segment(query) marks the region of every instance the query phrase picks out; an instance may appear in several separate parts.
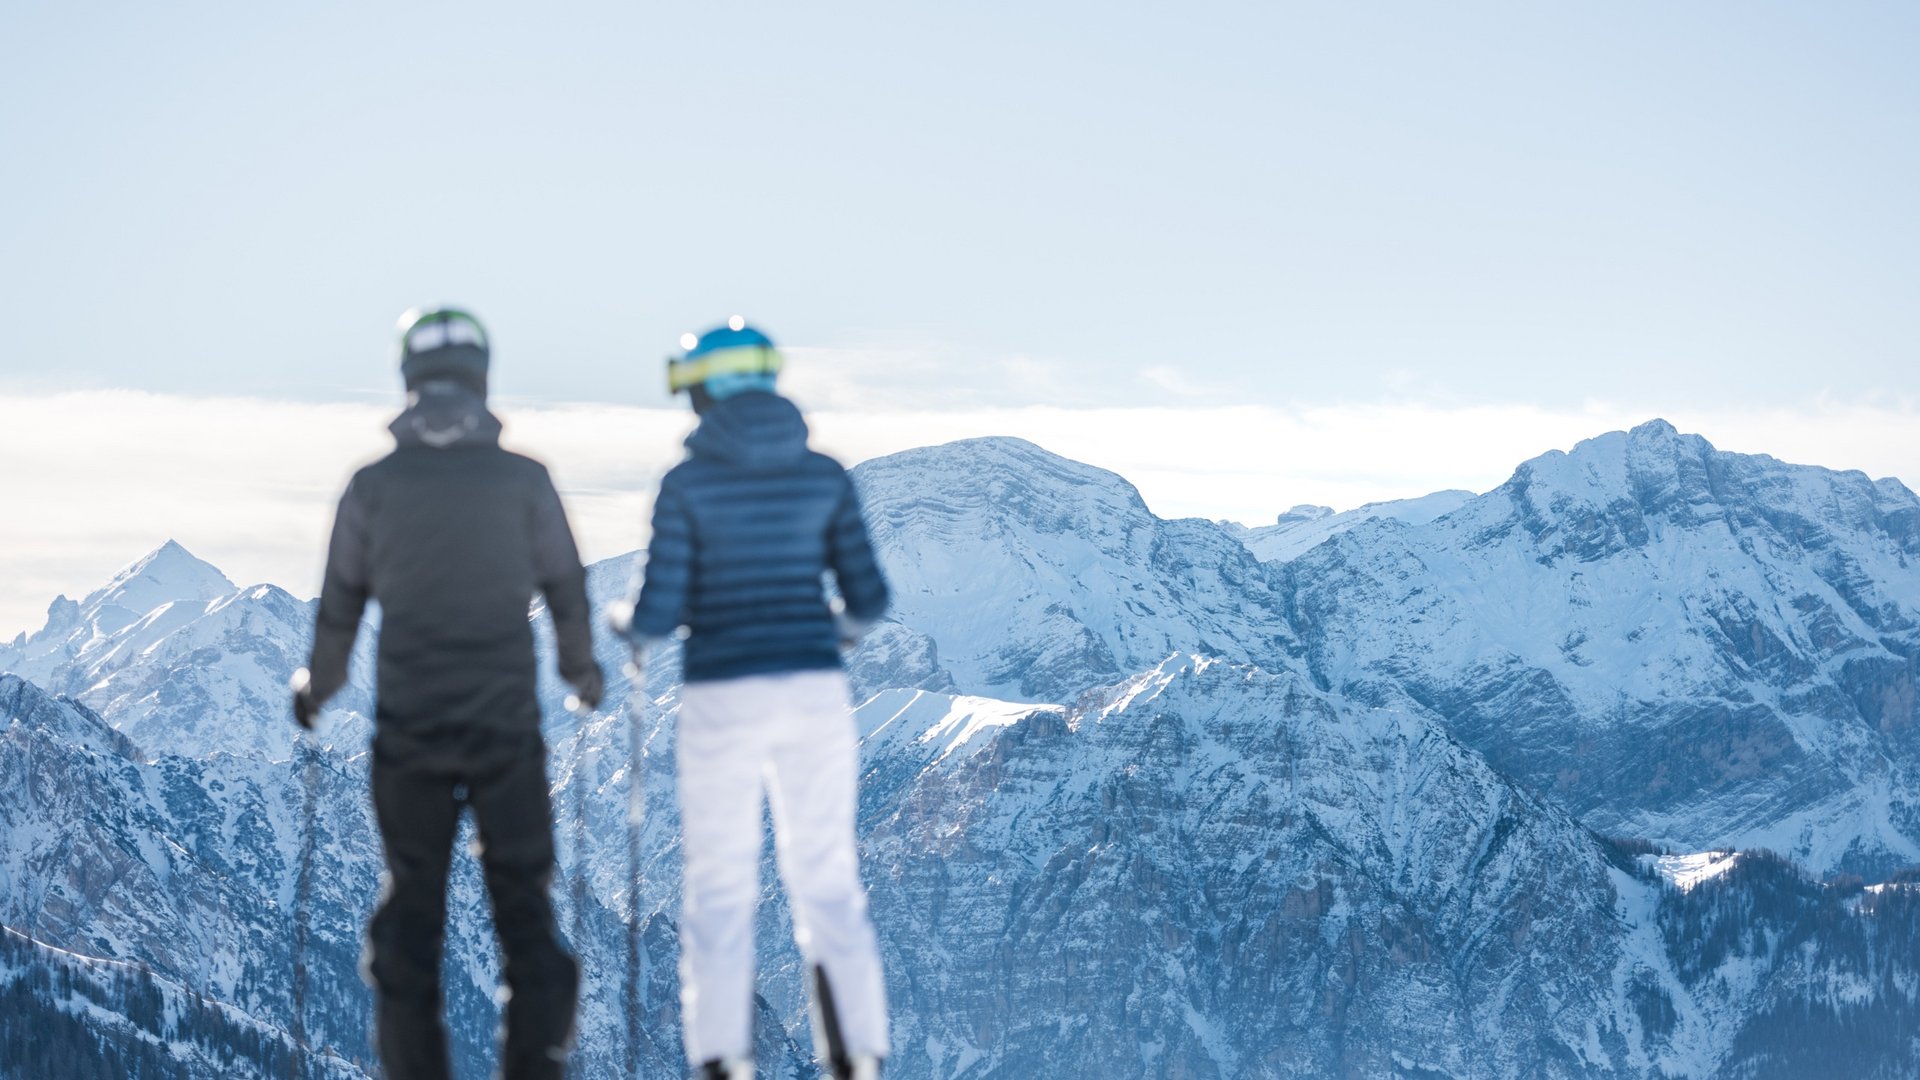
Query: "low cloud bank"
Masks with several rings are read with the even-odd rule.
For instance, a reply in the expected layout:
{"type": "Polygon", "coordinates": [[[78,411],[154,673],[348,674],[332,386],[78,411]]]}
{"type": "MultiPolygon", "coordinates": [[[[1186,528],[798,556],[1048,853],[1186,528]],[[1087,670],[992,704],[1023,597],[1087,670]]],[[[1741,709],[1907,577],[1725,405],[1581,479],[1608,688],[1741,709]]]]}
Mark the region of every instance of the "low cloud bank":
{"type": "MultiPolygon", "coordinates": [[[[866,411],[827,407],[812,413],[816,446],[850,463],[912,447],[985,435],[1012,435],[1126,476],[1158,514],[1265,522],[1297,502],[1342,508],[1449,488],[1488,490],[1528,457],[1660,416],[1724,449],[1920,481],[1920,404],[1902,404],[1810,405],[1803,409],[1700,409],[1594,404],[1567,410],[1518,405],[1455,407],[1382,403],[1328,406],[994,407],[866,411]]],[[[315,592],[334,500],[354,468],[385,453],[393,407],[90,391],[47,395],[0,395],[0,451],[8,508],[0,523],[0,638],[39,627],[52,596],[83,594],[168,537],[175,538],[242,584],[271,581],[306,596],[315,592]]],[[[585,557],[592,560],[632,549],[643,541],[652,487],[678,456],[691,419],[684,411],[596,405],[521,405],[500,403],[508,445],[546,461],[565,495],[585,557]]]]}

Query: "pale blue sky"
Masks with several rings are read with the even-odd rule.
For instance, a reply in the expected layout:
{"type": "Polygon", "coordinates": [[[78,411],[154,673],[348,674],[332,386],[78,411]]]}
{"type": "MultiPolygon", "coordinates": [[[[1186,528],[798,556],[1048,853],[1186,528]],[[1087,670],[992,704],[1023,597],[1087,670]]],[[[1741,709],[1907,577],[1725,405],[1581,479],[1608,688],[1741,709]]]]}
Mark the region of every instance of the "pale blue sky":
{"type": "Polygon", "coordinates": [[[185,5],[9,3],[0,21],[0,392],[109,387],[330,400],[390,394],[392,319],[409,304],[451,299],[472,306],[495,331],[499,391],[524,399],[664,403],[658,362],[679,332],[743,311],[788,343],[845,351],[855,399],[1066,405],[1155,401],[1643,403],[1660,410],[1910,395],[1920,320],[1920,8],[1910,4],[1521,4],[705,3],[185,5]]]}
{"type": "Polygon", "coordinates": [[[820,447],[850,461],[954,437],[1015,434],[1129,477],[1158,512],[1263,522],[1298,502],[1337,506],[1499,484],[1522,459],[1660,415],[1727,448],[1920,481],[1920,354],[1920,7],[1912,4],[1473,4],[1076,3],[68,4],[13,0],[0,6],[0,458],[17,512],[0,518],[0,637],[38,626],[54,593],[82,594],[171,536],[242,580],[312,591],[335,494],[353,467],[385,449],[384,418],[399,399],[390,333],[406,306],[460,301],[489,323],[508,437],[552,466],[590,559],[639,545],[656,475],[675,458],[688,417],[664,395],[661,360],[679,334],[743,312],[791,348],[786,386],[812,413],[820,447]]]}

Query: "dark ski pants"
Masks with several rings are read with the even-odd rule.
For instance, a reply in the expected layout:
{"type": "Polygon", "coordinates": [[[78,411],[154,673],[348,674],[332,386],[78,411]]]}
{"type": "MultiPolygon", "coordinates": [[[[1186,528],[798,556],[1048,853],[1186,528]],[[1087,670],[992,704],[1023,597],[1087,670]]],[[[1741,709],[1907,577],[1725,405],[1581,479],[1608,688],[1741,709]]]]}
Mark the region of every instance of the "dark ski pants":
{"type": "Polygon", "coordinates": [[[502,949],[508,990],[501,1074],[508,1080],[559,1080],[572,1030],[579,978],[579,966],[560,946],[549,894],[555,859],[544,744],[537,731],[500,735],[466,766],[383,754],[377,738],[372,769],[373,800],[389,878],[368,930],[368,972],[378,994],[376,1025],[379,1057],[388,1080],[447,1080],[450,1070],[440,981],[450,859],[463,804],[473,807],[485,880],[502,949]]]}

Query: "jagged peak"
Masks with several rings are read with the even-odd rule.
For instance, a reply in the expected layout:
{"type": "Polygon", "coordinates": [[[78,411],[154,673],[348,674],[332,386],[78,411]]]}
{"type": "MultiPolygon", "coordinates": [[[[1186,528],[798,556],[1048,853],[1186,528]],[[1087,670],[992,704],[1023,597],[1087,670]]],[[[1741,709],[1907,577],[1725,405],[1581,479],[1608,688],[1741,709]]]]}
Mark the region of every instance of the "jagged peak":
{"type": "Polygon", "coordinates": [[[1625,497],[1637,487],[1645,487],[1649,478],[1668,483],[1688,462],[1700,462],[1719,452],[1702,435],[1682,433],[1667,420],[1655,418],[1625,431],[1611,431],[1579,441],[1570,451],[1550,450],[1520,464],[1507,485],[1542,485],[1571,494],[1600,495],[1603,502],[1613,497],[1625,497]]]}
{"type": "MultiPolygon", "coordinates": [[[[1697,434],[1683,433],[1670,422],[1660,418],[1654,418],[1624,431],[1612,431],[1580,441],[1566,456],[1572,458],[1613,457],[1625,454],[1656,452],[1714,452],[1714,447],[1703,437],[1697,434]]],[[[1541,457],[1555,456],[1553,451],[1541,457]]]]}
{"type": "Polygon", "coordinates": [[[219,569],[195,556],[176,540],[170,540],[124,568],[107,584],[90,595],[81,603],[81,607],[94,607],[110,603],[135,612],[145,612],[171,601],[208,602],[230,594],[237,588],[219,569]]]}
{"type": "Polygon", "coordinates": [[[1648,542],[1654,520],[1686,528],[1705,526],[1783,530],[1782,541],[1797,545],[1816,532],[1890,533],[1910,551],[1916,537],[1910,512],[1915,506],[1912,495],[1897,485],[1877,484],[1861,472],[1785,462],[1768,455],[1719,450],[1702,435],[1683,432],[1657,418],[1625,431],[1613,431],[1578,442],[1570,452],[1550,451],[1522,463],[1499,489],[1471,503],[1470,522],[1483,536],[1504,535],[1516,523],[1545,545],[1548,557],[1571,552],[1590,559],[1648,542]]]}
{"type": "Polygon", "coordinates": [[[64,593],[57,595],[50,603],[47,610],[48,626],[69,625],[77,620],[80,610],[79,603],[69,598],[64,593]]]}
{"type": "Polygon", "coordinates": [[[1631,468],[1635,471],[1671,471],[1672,463],[1679,459],[1700,460],[1720,452],[1702,435],[1681,432],[1666,420],[1656,418],[1627,431],[1626,442],[1631,468]]]}
{"type": "MultiPolygon", "coordinates": [[[[125,572],[151,572],[179,566],[202,567],[216,574],[220,574],[218,570],[191,553],[187,548],[175,539],[169,538],[156,548],[130,565],[125,572]]],[[[221,580],[226,578],[221,573],[221,580]]]]}

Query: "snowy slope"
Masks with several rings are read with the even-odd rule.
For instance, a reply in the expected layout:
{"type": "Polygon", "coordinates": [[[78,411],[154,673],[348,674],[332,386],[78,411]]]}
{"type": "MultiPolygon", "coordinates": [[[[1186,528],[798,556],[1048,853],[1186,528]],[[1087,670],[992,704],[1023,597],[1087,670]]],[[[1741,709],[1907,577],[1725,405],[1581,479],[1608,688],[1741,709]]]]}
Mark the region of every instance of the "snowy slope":
{"type": "Polygon", "coordinates": [[[1452,512],[1475,497],[1472,491],[1449,489],[1414,498],[1365,504],[1352,510],[1336,513],[1329,507],[1300,505],[1279,516],[1274,524],[1255,528],[1230,526],[1229,530],[1263,562],[1282,562],[1290,560],[1330,538],[1376,518],[1392,519],[1415,525],[1421,525],[1452,512]]]}

